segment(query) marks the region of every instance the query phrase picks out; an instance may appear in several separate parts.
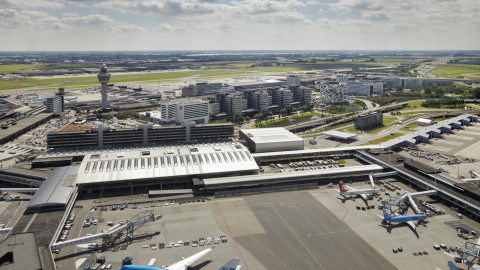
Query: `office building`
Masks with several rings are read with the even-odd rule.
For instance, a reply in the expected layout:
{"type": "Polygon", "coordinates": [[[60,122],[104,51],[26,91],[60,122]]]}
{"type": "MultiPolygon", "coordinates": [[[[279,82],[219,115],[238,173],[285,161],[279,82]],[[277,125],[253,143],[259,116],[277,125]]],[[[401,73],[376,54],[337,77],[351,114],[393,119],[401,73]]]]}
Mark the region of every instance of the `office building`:
{"type": "Polygon", "coordinates": [[[243,98],[247,100],[247,108],[249,109],[258,110],[260,114],[261,113],[263,114],[268,112],[269,101],[269,97],[267,92],[263,90],[245,90],[243,93],[243,98]]]}
{"type": "Polygon", "coordinates": [[[345,102],[346,94],[346,89],[347,83],[341,82],[321,82],[318,87],[319,95],[316,101],[324,104],[335,103],[345,102]]]}
{"type": "Polygon", "coordinates": [[[209,102],[204,100],[196,99],[179,99],[177,100],[171,101],[160,104],[161,121],[165,123],[174,123],[181,124],[187,122],[194,122],[206,124],[208,123],[209,115],[209,102]]]}
{"type": "Polygon", "coordinates": [[[382,125],[383,123],[383,113],[379,112],[375,112],[377,113],[372,113],[358,116],[353,118],[354,122],[354,127],[359,130],[368,130],[382,125]]]}
{"type": "Polygon", "coordinates": [[[286,80],[287,86],[291,86],[295,85],[300,86],[301,83],[300,78],[299,76],[295,75],[288,75],[286,80]]]}
{"type": "Polygon", "coordinates": [[[54,96],[56,97],[47,98],[45,103],[46,107],[46,112],[49,113],[57,113],[62,112],[62,102],[63,98],[60,96],[54,96]]]}
{"type": "Polygon", "coordinates": [[[296,86],[290,86],[289,88],[293,94],[293,100],[294,102],[298,102],[301,105],[310,105],[312,101],[312,89],[295,85],[296,86]]]}

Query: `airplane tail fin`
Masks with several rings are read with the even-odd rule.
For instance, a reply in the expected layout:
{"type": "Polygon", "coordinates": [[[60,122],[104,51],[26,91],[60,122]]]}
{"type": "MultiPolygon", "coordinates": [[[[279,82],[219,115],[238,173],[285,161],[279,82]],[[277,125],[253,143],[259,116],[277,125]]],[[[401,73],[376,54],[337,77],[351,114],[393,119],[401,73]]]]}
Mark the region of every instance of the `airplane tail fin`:
{"type": "Polygon", "coordinates": [[[240,259],[238,258],[234,258],[232,259],[218,269],[219,270],[240,270],[241,266],[239,266],[240,259]]]}
{"type": "Polygon", "coordinates": [[[339,185],[340,192],[344,192],[348,191],[348,190],[344,188],[343,182],[340,182],[339,185]]]}
{"type": "Polygon", "coordinates": [[[448,266],[450,270],[458,270],[458,268],[452,261],[448,261],[448,266]]]}
{"type": "Polygon", "coordinates": [[[383,211],[384,219],[388,219],[391,218],[391,217],[385,209],[384,207],[383,211]]]}

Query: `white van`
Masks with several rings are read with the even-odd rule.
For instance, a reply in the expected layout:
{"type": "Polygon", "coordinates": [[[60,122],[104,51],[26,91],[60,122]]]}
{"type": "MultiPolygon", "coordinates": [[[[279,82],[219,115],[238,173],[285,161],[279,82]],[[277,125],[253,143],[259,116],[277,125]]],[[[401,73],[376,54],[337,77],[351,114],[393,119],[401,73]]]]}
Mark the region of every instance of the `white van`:
{"type": "Polygon", "coordinates": [[[106,267],[107,270],[111,269],[112,265],[110,264],[109,263],[106,267]]]}

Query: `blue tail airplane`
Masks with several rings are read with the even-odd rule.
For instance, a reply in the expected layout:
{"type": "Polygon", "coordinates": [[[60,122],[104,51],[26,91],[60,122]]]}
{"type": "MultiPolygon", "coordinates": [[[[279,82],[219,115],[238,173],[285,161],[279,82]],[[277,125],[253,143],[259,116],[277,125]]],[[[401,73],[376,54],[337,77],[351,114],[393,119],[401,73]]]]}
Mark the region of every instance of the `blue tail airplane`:
{"type": "Polygon", "coordinates": [[[383,211],[383,217],[379,215],[378,216],[382,218],[384,222],[391,224],[393,222],[404,222],[408,224],[415,232],[416,230],[416,226],[414,221],[420,220],[424,220],[428,217],[424,214],[420,214],[401,216],[391,216],[384,208],[383,211]]]}

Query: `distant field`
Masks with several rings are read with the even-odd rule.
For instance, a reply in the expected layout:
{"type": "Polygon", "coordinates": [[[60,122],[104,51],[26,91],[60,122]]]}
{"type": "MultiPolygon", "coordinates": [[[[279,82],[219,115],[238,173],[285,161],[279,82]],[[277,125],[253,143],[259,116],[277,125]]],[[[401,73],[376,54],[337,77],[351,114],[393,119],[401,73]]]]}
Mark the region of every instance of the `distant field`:
{"type": "Polygon", "coordinates": [[[480,80],[480,65],[446,65],[442,66],[438,66],[431,71],[431,73],[442,77],[453,78],[453,79],[458,78],[462,78],[476,80],[480,80]]]}
{"type": "MultiPolygon", "coordinates": [[[[110,82],[115,83],[140,82],[165,82],[180,81],[184,78],[208,79],[232,77],[258,76],[268,72],[286,73],[287,72],[298,71],[298,69],[289,67],[258,67],[254,68],[222,69],[193,70],[191,71],[174,71],[136,74],[127,74],[117,75],[113,72],[110,82]]],[[[75,76],[70,76],[63,78],[50,78],[42,79],[24,78],[4,80],[0,80],[0,90],[7,90],[37,86],[40,88],[53,85],[66,87],[73,86],[89,86],[98,85],[98,80],[96,76],[81,77],[75,76]]],[[[17,67],[18,70],[27,67],[17,67]]],[[[13,70],[13,67],[8,70],[13,70]]]]}
{"type": "Polygon", "coordinates": [[[0,65],[0,73],[5,74],[9,74],[15,72],[20,72],[33,71],[31,70],[36,69],[41,65],[35,64],[26,64],[22,65],[0,65]]]}

